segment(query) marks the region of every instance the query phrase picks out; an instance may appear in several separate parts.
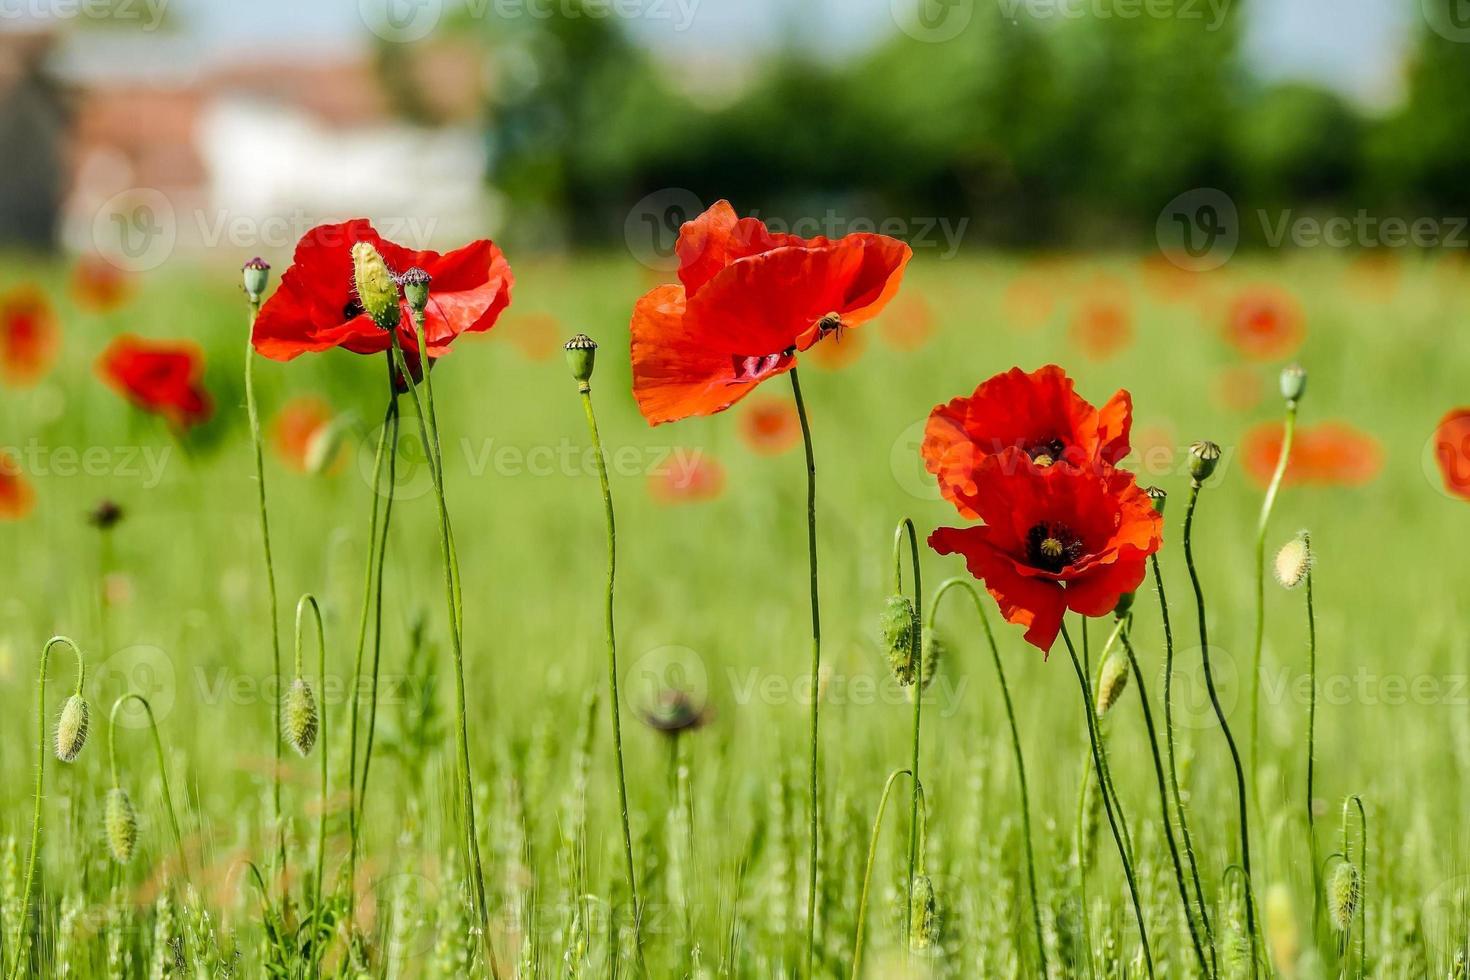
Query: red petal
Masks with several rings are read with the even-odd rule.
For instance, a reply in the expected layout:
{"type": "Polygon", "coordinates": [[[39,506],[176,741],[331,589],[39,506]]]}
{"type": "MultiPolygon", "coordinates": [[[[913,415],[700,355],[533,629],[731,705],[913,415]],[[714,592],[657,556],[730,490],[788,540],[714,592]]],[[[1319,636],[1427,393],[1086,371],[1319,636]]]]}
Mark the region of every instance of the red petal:
{"type": "Polygon", "coordinates": [[[961,553],[972,575],[983,582],[1008,622],[1026,627],[1025,640],[1045,652],[1049,651],[1060,629],[1066,606],[1063,590],[1056,583],[1017,575],[1008,557],[993,548],[989,542],[990,529],[985,527],[955,528],[940,527],[928,539],[929,546],[941,555],[961,553]]]}

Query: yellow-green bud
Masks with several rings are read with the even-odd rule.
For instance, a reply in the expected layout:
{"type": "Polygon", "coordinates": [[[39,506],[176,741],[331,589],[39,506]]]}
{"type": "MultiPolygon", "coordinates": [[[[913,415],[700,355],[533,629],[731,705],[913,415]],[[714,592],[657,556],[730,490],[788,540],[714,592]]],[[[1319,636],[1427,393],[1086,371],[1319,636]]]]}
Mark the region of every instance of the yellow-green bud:
{"type": "Polygon", "coordinates": [[[938,941],[940,929],[939,913],[936,895],[931,879],[927,875],[917,874],[913,881],[912,905],[910,916],[910,948],[916,951],[928,949],[938,941]]]}
{"type": "Polygon", "coordinates": [[[1097,692],[1097,713],[1100,717],[1106,714],[1121,696],[1126,688],[1130,675],[1130,664],[1125,656],[1110,655],[1103,664],[1097,692]]]}
{"type": "Polygon", "coordinates": [[[259,302],[268,284],[270,265],[258,256],[246,262],[242,268],[243,285],[246,293],[252,302],[259,302]]]}
{"type": "Polygon", "coordinates": [[[301,756],[306,757],[312,750],[318,733],[318,716],[314,695],[308,682],[303,678],[297,677],[285,694],[282,722],[286,739],[301,756]]]}
{"type": "Polygon", "coordinates": [[[1189,450],[1190,456],[1190,461],[1189,465],[1191,478],[1197,484],[1201,484],[1214,473],[1222,454],[1221,448],[1218,444],[1208,441],[1200,441],[1191,445],[1189,450]]]}
{"type": "Polygon", "coordinates": [[[1302,532],[1286,543],[1279,551],[1274,562],[1275,575],[1280,584],[1287,589],[1294,589],[1303,582],[1312,568],[1313,558],[1309,537],[1306,532],[1302,532]]]}
{"type": "Polygon", "coordinates": [[[894,594],[887,599],[880,617],[880,632],[891,668],[899,684],[905,686],[913,684],[915,671],[913,641],[919,626],[917,611],[909,598],[900,594],[894,594]]]}
{"type": "Polygon", "coordinates": [[[74,694],[65,701],[57,726],[55,741],[56,755],[60,761],[71,762],[76,758],[84,746],[88,732],[89,722],[89,707],[87,702],[82,696],[74,694]]]}
{"type": "Polygon", "coordinates": [[[403,295],[413,313],[421,313],[426,309],[429,297],[431,276],[421,268],[414,266],[401,275],[398,280],[403,289],[403,295]]]}
{"type": "Polygon", "coordinates": [[[1292,364],[1282,370],[1279,381],[1281,394],[1288,402],[1293,403],[1299,401],[1304,394],[1307,381],[1307,374],[1304,368],[1298,364],[1292,364]]]}
{"type": "Polygon", "coordinates": [[[393,330],[398,327],[401,317],[398,287],[390,270],[382,256],[371,243],[359,241],[353,245],[351,252],[353,261],[354,285],[359,299],[364,309],[379,327],[385,330],[393,330]]]}
{"type": "Polygon", "coordinates": [[[127,863],[133,854],[137,836],[137,820],[135,810],[128,794],[122,788],[114,787],[108,793],[105,800],[104,815],[105,835],[109,851],[118,863],[127,863]]]}
{"type": "Polygon", "coordinates": [[[1339,932],[1346,932],[1352,924],[1356,913],[1360,895],[1360,879],[1358,869],[1349,861],[1344,860],[1338,865],[1334,874],[1327,886],[1327,901],[1331,925],[1339,932]]]}
{"type": "Polygon", "coordinates": [[[589,382],[595,366],[595,356],[598,345],[585,334],[578,334],[564,344],[567,361],[575,379],[580,383],[585,384],[589,382]]]}

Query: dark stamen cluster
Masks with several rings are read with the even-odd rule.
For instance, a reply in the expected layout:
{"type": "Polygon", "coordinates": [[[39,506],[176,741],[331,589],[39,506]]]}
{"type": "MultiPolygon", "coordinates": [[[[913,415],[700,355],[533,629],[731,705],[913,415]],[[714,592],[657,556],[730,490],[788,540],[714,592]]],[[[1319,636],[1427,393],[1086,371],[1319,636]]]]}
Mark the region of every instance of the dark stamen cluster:
{"type": "Polygon", "coordinates": [[[1050,465],[1061,460],[1066,449],[1065,445],[1058,437],[1036,443],[1027,448],[1027,453],[1030,458],[1039,465],[1050,465]]]}
{"type": "Polygon", "coordinates": [[[1032,527],[1027,534],[1027,560],[1030,565],[1048,572],[1057,573],[1076,561],[1082,556],[1084,549],[1081,539],[1065,525],[1057,522],[1043,522],[1032,527]]]}

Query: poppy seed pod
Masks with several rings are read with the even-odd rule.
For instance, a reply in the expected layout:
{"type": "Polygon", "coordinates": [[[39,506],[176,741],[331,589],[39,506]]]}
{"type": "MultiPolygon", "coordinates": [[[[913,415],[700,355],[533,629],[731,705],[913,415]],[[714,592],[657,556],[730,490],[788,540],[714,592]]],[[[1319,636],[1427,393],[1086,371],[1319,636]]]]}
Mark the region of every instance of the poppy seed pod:
{"type": "Polygon", "coordinates": [[[403,295],[413,313],[421,313],[426,309],[429,297],[431,277],[426,271],[418,267],[412,267],[399,277],[398,282],[403,290],[403,295]]]}
{"type": "Polygon", "coordinates": [[[261,258],[257,256],[244,263],[242,270],[243,286],[246,293],[252,302],[259,302],[268,284],[270,265],[261,258]]]}
{"type": "Polygon", "coordinates": [[[1192,480],[1197,484],[1201,484],[1214,473],[1222,454],[1221,448],[1218,444],[1208,441],[1200,441],[1192,444],[1189,449],[1190,456],[1189,467],[1192,480]]]}
{"type": "Polygon", "coordinates": [[[284,736],[303,758],[311,753],[318,731],[318,716],[314,695],[308,682],[303,678],[297,677],[286,693],[283,711],[284,736]]]}
{"type": "Polygon", "coordinates": [[[1102,669],[1097,692],[1097,713],[1099,717],[1105,715],[1124,693],[1130,677],[1130,665],[1127,657],[1112,655],[1105,661],[1102,669]]]}
{"type": "Polygon", "coordinates": [[[578,334],[565,343],[564,347],[568,364],[576,381],[584,384],[589,382],[595,366],[595,356],[598,346],[591,338],[584,334],[578,334]]]}
{"type": "Polygon", "coordinates": [[[1328,883],[1326,896],[1330,920],[1334,929],[1339,932],[1346,932],[1352,924],[1356,913],[1360,895],[1360,879],[1357,867],[1349,861],[1345,860],[1337,866],[1333,876],[1328,883]]]}
{"type": "Polygon", "coordinates": [[[1143,491],[1149,499],[1157,513],[1163,514],[1167,501],[1167,492],[1161,488],[1154,486],[1150,486],[1143,491]]]}
{"type": "Polygon", "coordinates": [[[378,327],[390,332],[398,327],[401,317],[398,287],[390,270],[382,256],[370,242],[360,241],[353,245],[351,252],[353,263],[353,280],[359,302],[378,327]]]}
{"type": "Polygon", "coordinates": [[[1294,403],[1301,399],[1305,391],[1307,380],[1306,370],[1300,364],[1292,364],[1282,369],[1279,380],[1281,395],[1290,403],[1294,403]]]}
{"type": "Polygon", "coordinates": [[[880,630],[892,671],[899,684],[906,687],[914,682],[915,665],[913,658],[913,642],[915,634],[919,627],[917,611],[909,598],[900,594],[894,594],[887,599],[880,617],[880,630]]]}
{"type": "Polygon", "coordinates": [[[137,823],[136,812],[126,791],[115,786],[107,793],[104,809],[104,827],[107,846],[114,859],[119,863],[127,863],[133,854],[137,837],[137,823]]]}
{"type": "Polygon", "coordinates": [[[55,743],[56,755],[61,762],[73,762],[85,744],[89,726],[89,707],[87,702],[82,696],[75,694],[67,699],[61,712],[56,731],[55,743]]]}
{"type": "Polygon", "coordinates": [[[932,881],[927,875],[917,874],[913,881],[913,887],[910,928],[910,949],[917,951],[928,949],[939,940],[939,916],[936,896],[932,881]]]}
{"type": "Polygon", "coordinates": [[[1301,532],[1287,543],[1278,552],[1274,562],[1274,572],[1279,584],[1288,589],[1294,589],[1304,581],[1311,569],[1314,557],[1307,532],[1301,532]]]}

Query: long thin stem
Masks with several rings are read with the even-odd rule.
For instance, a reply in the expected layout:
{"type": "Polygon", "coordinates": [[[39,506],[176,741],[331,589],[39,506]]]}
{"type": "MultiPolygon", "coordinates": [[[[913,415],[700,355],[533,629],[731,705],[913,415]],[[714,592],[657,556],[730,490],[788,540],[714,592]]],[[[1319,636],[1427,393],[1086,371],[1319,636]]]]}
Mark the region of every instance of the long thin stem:
{"type": "Polygon", "coordinates": [[[41,811],[45,765],[47,753],[45,695],[47,669],[51,649],[58,644],[67,644],[75,654],[77,666],[77,678],[74,695],[81,696],[85,677],[85,661],[80,647],[68,637],[56,636],[47,641],[41,652],[38,679],[37,710],[37,767],[34,785],[33,823],[22,898],[17,914],[19,922],[16,956],[10,976],[13,980],[19,975],[21,963],[25,955],[25,933],[34,881],[35,868],[39,844],[41,811]]]}
{"type": "MultiPolygon", "coordinates": [[[[1318,918],[1317,912],[1320,907],[1321,884],[1319,876],[1320,867],[1317,856],[1317,840],[1315,832],[1314,797],[1315,727],[1317,683],[1316,640],[1312,569],[1308,560],[1305,576],[1305,599],[1308,628],[1309,676],[1310,687],[1307,734],[1306,793],[1305,805],[1310,851],[1313,869],[1313,883],[1314,929],[1318,918]]],[[[1310,554],[1310,541],[1304,537],[1310,554]]]]}
{"type": "Polygon", "coordinates": [[[121,706],[129,700],[134,700],[140,704],[147,715],[154,743],[161,785],[161,794],[169,819],[176,846],[179,863],[186,883],[190,877],[188,862],[179,822],[175,810],[168,782],[166,757],[157,723],[150,704],[143,695],[131,691],[119,697],[113,703],[109,716],[108,751],[113,787],[119,786],[115,745],[116,719],[121,706]]]}
{"type": "Polygon", "coordinates": [[[859,902],[851,977],[855,980],[860,976],[869,890],[873,871],[883,818],[893,785],[899,776],[912,775],[910,770],[896,769],[887,776],[876,814],[870,840],[859,902]]]}
{"type": "Polygon", "coordinates": [[[1213,931],[1205,901],[1202,884],[1177,774],[1172,702],[1172,685],[1174,673],[1174,644],[1169,609],[1158,557],[1156,552],[1150,559],[1155,585],[1158,593],[1165,646],[1164,703],[1166,743],[1169,781],[1182,840],[1193,883],[1201,923],[1210,955],[1212,975],[1219,971],[1213,931]]]}
{"type": "Polygon", "coordinates": [[[1210,971],[1194,916],[1170,814],[1169,798],[1158,740],[1143,674],[1129,635],[1132,622],[1121,633],[1121,641],[1132,668],[1152,755],[1160,800],[1162,823],[1174,870],[1185,918],[1202,974],[1208,976],[1210,971]]]}
{"type": "Polygon", "coordinates": [[[952,588],[960,587],[969,593],[987,640],[1005,709],[1017,771],[1021,801],[1023,824],[1023,838],[1039,966],[1038,976],[1048,976],[1045,940],[1041,914],[1033,849],[1027,775],[1015,712],[998,648],[979,592],[969,579],[955,577],[940,583],[932,599],[928,615],[929,627],[932,632],[941,598],[952,588]]]}
{"type": "MultiPolygon", "coordinates": [[[[301,670],[305,613],[309,608],[316,627],[318,658],[318,683],[324,699],[319,714],[320,796],[320,806],[313,901],[311,948],[312,972],[315,973],[322,947],[321,937],[322,893],[324,876],[329,783],[328,774],[328,729],[325,696],[327,680],[325,668],[326,648],[322,614],[316,598],[309,593],[303,595],[297,603],[295,620],[294,649],[298,677],[301,670]]],[[[355,897],[349,896],[349,902],[355,902],[355,897]]]]}
{"type": "MultiPolygon", "coordinates": [[[[916,865],[918,861],[918,815],[920,791],[920,740],[921,712],[924,684],[923,637],[922,619],[917,617],[911,635],[911,659],[914,664],[911,686],[913,698],[911,772],[914,776],[911,800],[905,915],[905,937],[910,938],[913,914],[913,885],[916,865]]],[[[922,582],[917,535],[912,519],[905,518],[896,529],[894,540],[895,572],[895,589],[901,591],[902,585],[900,553],[904,535],[908,536],[913,580],[913,603],[916,610],[923,610],[922,582]]]]}
{"type": "Polygon", "coordinates": [[[816,469],[810,426],[801,391],[797,370],[794,366],[790,372],[794,400],[803,436],[807,473],[807,510],[812,642],[810,689],[810,725],[809,775],[810,809],[809,829],[810,841],[806,932],[805,977],[813,977],[819,845],[819,820],[820,798],[819,771],[819,711],[820,655],[821,645],[816,516],[816,469]]]}
{"type": "MultiPolygon", "coordinates": [[[[487,964],[493,978],[499,976],[489,925],[489,914],[479,847],[467,733],[463,643],[459,622],[448,513],[441,472],[432,464],[430,469],[434,487],[439,519],[441,554],[444,566],[445,588],[455,669],[456,717],[456,736],[462,812],[472,868],[477,910],[487,964]]],[[[396,329],[391,333],[393,354],[414,401],[425,455],[430,459],[436,458],[428,429],[424,403],[410,371],[396,329]]],[[[427,376],[428,368],[421,344],[420,356],[427,376]]]]}
{"type": "Polygon", "coordinates": [[[610,697],[610,710],[615,754],[625,866],[633,907],[635,953],[641,968],[646,975],[641,939],[641,922],[643,910],[638,891],[631,835],[620,717],[620,701],[614,619],[614,595],[616,571],[616,526],[607,468],[590,392],[590,381],[580,381],[579,391],[597,466],[604,511],[607,553],[607,568],[604,609],[604,625],[610,697]]]}
{"type": "Polygon", "coordinates": [[[387,455],[386,474],[388,491],[383,502],[383,520],[377,543],[377,574],[372,602],[373,618],[373,644],[370,674],[368,712],[361,779],[357,791],[358,801],[366,801],[375,738],[383,633],[383,603],[386,575],[386,554],[392,522],[398,455],[397,449],[399,438],[401,418],[395,389],[390,406],[389,430],[387,436],[390,448],[387,455]]]}
{"type": "Polygon", "coordinates": [[[1103,795],[1104,806],[1125,873],[1129,889],[1149,978],[1154,976],[1153,961],[1135,873],[1115,815],[1114,802],[1106,791],[1105,770],[1097,728],[1092,691],[1088,677],[1082,666],[1065,624],[1062,624],[1061,634],[1070,654],[1081,690],[1095,770],[1103,795]]]}
{"type": "Polygon", "coordinates": [[[1341,831],[1342,853],[1350,859],[1348,832],[1348,824],[1350,807],[1355,805],[1359,816],[1360,849],[1359,906],[1361,911],[1359,918],[1360,942],[1358,973],[1360,978],[1364,975],[1368,958],[1367,936],[1368,932],[1367,923],[1368,912],[1367,893],[1368,871],[1368,845],[1366,812],[1361,797],[1355,794],[1350,796],[1344,801],[1342,811],[1341,831]]]}
{"type": "MultiPolygon", "coordinates": [[[[1259,697],[1264,636],[1264,619],[1265,543],[1271,514],[1288,465],[1294,439],[1298,406],[1297,400],[1288,400],[1284,426],[1283,439],[1275,468],[1263,500],[1258,520],[1255,548],[1256,574],[1256,608],[1252,668],[1251,705],[1251,771],[1253,780],[1258,777],[1259,697]]],[[[1245,869],[1249,873],[1248,863],[1245,869]]]]}
{"type": "MultiPolygon", "coordinates": [[[[1193,555],[1192,536],[1193,523],[1200,487],[1199,481],[1192,481],[1184,528],[1184,552],[1196,602],[1202,663],[1209,697],[1229,750],[1236,775],[1242,861],[1242,869],[1247,879],[1251,878],[1250,844],[1247,786],[1238,748],[1219,698],[1212,671],[1205,602],[1193,555]]],[[[1257,975],[1257,963],[1258,935],[1253,904],[1247,903],[1247,925],[1251,946],[1252,977],[1257,975]]]]}

